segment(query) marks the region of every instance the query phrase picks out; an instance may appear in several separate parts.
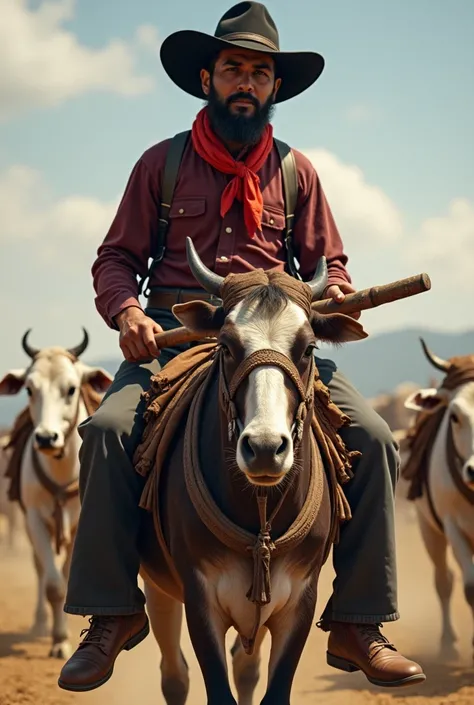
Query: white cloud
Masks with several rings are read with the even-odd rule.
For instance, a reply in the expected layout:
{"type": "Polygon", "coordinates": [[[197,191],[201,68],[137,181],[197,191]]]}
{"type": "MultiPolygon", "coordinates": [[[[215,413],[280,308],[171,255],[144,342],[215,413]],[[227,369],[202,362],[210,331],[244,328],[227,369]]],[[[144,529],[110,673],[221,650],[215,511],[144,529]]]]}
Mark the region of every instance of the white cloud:
{"type": "Polygon", "coordinates": [[[474,279],[472,270],[474,259],[474,203],[464,198],[458,198],[451,201],[446,215],[425,219],[422,223],[416,237],[408,244],[405,256],[408,261],[416,263],[440,282],[446,282],[447,290],[452,292],[459,291],[469,292],[474,296],[474,279]]]}
{"type": "Polygon", "coordinates": [[[116,211],[118,201],[106,203],[92,197],[77,195],[73,195],[58,199],[50,192],[40,173],[25,166],[17,165],[11,167],[0,175],[0,201],[2,208],[0,235],[0,242],[4,248],[14,242],[18,245],[22,240],[27,241],[37,257],[48,260],[53,256],[57,256],[58,247],[66,247],[69,254],[73,250],[76,254],[82,249],[91,253],[96,244],[101,241],[108,229],[116,211]]]}
{"type": "Polygon", "coordinates": [[[380,187],[368,183],[359,167],[345,163],[329,151],[322,149],[302,150],[312,163],[318,174],[334,216],[348,249],[373,247],[374,244],[383,244],[394,243],[401,238],[403,230],[401,213],[396,206],[380,187]]]}
{"type": "Polygon", "coordinates": [[[74,17],[75,0],[43,1],[36,10],[29,9],[27,0],[0,0],[0,119],[6,119],[32,108],[43,108],[55,106],[72,97],[91,91],[108,91],[130,97],[151,90],[154,84],[152,77],[138,72],[137,65],[142,50],[156,54],[158,39],[155,28],[147,25],[138,28],[134,39],[128,43],[119,39],[113,39],[104,47],[97,49],[84,46],[73,33],[64,28],[63,24],[74,17]]]}

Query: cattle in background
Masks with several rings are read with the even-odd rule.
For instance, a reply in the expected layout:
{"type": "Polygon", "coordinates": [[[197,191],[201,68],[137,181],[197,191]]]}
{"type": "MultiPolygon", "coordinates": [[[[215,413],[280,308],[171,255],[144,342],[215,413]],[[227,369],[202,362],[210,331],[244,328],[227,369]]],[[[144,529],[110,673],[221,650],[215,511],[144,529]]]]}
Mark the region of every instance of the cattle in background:
{"type": "Polygon", "coordinates": [[[66,658],[71,654],[66,618],[63,608],[71,555],[80,509],[78,486],[79,470],[78,452],[81,442],[77,427],[100,404],[101,394],[111,385],[112,377],[103,369],[86,365],[79,358],[88,346],[88,336],[85,328],[83,341],[75,348],[49,347],[35,349],[28,344],[28,330],[23,337],[22,345],[31,362],[27,368],[10,370],[0,381],[0,395],[13,395],[25,388],[29,398],[28,406],[18,416],[11,432],[10,494],[24,510],[26,531],[33,548],[33,555],[37,576],[37,604],[33,631],[43,634],[47,628],[47,601],[51,606],[53,618],[51,657],[66,658]]]}

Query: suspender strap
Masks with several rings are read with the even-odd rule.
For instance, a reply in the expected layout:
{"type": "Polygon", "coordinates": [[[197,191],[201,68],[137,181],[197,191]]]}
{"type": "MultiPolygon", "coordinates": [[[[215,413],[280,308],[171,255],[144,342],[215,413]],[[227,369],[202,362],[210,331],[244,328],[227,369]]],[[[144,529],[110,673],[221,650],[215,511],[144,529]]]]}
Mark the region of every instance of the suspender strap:
{"type": "Polygon", "coordinates": [[[287,256],[287,264],[288,272],[294,277],[301,280],[295,261],[292,236],[294,224],[295,213],[298,195],[298,181],[296,164],[293,152],[287,144],[279,140],[274,138],[275,144],[280,157],[282,172],[282,179],[284,195],[286,223],[284,238],[284,242],[287,256]]]}
{"type": "Polygon", "coordinates": [[[162,261],[166,250],[166,238],[169,221],[169,215],[175,186],[182,157],[190,132],[189,130],[176,134],[171,141],[168,149],[163,176],[159,212],[158,229],[156,243],[153,248],[153,260],[146,275],[139,283],[139,294],[142,293],[144,283],[148,277],[148,284],[147,289],[144,293],[147,297],[150,292],[149,287],[152,274],[157,264],[162,261]]]}

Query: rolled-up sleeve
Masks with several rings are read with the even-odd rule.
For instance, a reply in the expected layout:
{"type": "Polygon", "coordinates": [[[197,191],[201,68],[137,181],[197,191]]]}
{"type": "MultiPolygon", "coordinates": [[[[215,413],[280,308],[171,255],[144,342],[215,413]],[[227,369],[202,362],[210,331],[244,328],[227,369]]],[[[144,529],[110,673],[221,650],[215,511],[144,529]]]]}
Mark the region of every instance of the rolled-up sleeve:
{"type": "Polygon", "coordinates": [[[130,306],[141,307],[138,297],[138,285],[137,276],[142,277],[146,275],[153,240],[157,235],[159,198],[158,175],[153,174],[142,157],[135,165],[131,173],[116,214],[104,240],[97,250],[97,257],[92,266],[93,285],[96,293],[95,303],[97,310],[109,327],[117,329],[114,317],[121,311],[130,306]]]}
{"type": "Polygon", "coordinates": [[[344,251],[342,240],[318,176],[311,162],[300,152],[294,150],[297,165],[299,193],[295,218],[294,233],[295,252],[300,264],[300,274],[304,280],[309,280],[314,274],[318,259],[323,255],[327,258],[328,272],[328,285],[344,282],[351,283],[351,278],[346,268],[348,258],[344,251]]]}

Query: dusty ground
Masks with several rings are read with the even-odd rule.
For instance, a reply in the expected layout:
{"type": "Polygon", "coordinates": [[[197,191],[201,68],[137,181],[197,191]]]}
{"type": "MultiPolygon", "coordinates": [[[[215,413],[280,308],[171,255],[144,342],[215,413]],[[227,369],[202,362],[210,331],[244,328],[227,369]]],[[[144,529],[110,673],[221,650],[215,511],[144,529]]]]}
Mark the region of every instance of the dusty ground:
{"type": "MultiPolygon", "coordinates": [[[[398,547],[401,621],[385,627],[386,632],[404,653],[418,660],[424,665],[429,680],[421,687],[397,691],[386,690],[370,686],[361,674],[343,674],[325,665],[325,635],[316,628],[312,631],[297,673],[293,693],[293,705],[396,705],[402,703],[413,705],[474,705],[474,671],[471,658],[471,616],[463,601],[461,584],[457,573],[453,610],[462,660],[449,665],[436,657],[440,620],[431,578],[431,570],[410,511],[402,507],[398,513],[398,547]]],[[[81,695],[70,695],[58,689],[55,683],[61,663],[47,659],[48,639],[32,640],[28,635],[34,604],[34,582],[28,547],[23,543],[14,553],[0,546],[0,705],[78,705],[128,705],[133,702],[142,705],[163,705],[159,684],[159,652],[151,636],[132,652],[120,654],[112,681],[94,692],[81,695]]],[[[205,704],[203,682],[186,633],[183,640],[192,676],[190,705],[205,704]]],[[[329,592],[332,575],[330,566],[326,566],[322,579],[318,612],[329,592]]],[[[75,639],[84,625],[82,619],[74,618],[70,622],[75,639]]],[[[263,680],[258,690],[260,696],[265,685],[263,680]]]]}

